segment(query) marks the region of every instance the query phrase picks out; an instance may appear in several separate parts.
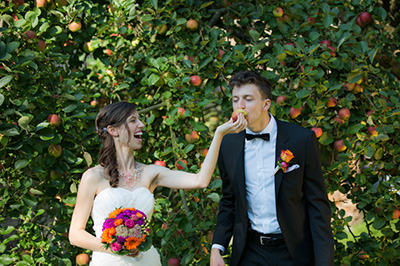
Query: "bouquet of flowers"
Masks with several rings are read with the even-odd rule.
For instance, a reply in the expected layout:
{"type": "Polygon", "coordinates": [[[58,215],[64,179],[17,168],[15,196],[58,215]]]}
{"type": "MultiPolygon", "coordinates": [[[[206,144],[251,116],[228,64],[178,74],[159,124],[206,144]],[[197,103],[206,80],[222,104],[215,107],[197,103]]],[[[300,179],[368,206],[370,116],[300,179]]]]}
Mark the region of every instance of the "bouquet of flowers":
{"type": "Polygon", "coordinates": [[[111,249],[113,253],[120,255],[127,255],[134,249],[141,251],[145,251],[149,249],[151,245],[151,241],[149,236],[150,232],[149,226],[146,215],[141,211],[134,208],[118,208],[111,212],[103,224],[101,240],[104,244],[105,247],[111,249]]]}

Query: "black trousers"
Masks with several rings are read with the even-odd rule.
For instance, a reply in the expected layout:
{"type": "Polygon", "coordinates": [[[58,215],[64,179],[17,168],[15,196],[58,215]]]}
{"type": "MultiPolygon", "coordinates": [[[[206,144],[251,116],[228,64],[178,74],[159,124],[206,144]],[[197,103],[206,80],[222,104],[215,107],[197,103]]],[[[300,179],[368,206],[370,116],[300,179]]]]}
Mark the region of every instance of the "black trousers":
{"type": "Polygon", "coordinates": [[[261,245],[261,243],[253,238],[249,237],[246,242],[245,248],[243,252],[242,256],[238,265],[241,266],[294,266],[295,264],[294,260],[291,257],[286,245],[284,243],[278,246],[273,246],[261,245]]]}

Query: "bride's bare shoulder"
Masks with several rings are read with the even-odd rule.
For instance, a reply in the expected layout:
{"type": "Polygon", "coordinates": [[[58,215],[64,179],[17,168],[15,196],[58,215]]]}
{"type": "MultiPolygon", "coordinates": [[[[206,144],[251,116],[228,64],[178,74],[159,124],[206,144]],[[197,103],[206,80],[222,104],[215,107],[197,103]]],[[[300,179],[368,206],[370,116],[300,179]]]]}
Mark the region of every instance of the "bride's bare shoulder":
{"type": "Polygon", "coordinates": [[[101,166],[100,165],[90,168],[83,173],[82,177],[82,181],[88,182],[91,183],[96,183],[103,182],[105,181],[104,172],[104,168],[101,166]]]}

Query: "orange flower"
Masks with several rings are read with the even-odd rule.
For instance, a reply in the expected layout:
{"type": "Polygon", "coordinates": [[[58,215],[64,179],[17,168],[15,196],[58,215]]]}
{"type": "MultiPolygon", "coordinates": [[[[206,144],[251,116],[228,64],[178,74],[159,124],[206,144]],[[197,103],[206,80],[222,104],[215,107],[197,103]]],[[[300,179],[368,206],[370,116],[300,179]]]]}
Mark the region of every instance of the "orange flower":
{"type": "Polygon", "coordinates": [[[104,242],[109,243],[107,244],[111,243],[112,239],[112,236],[114,236],[116,232],[115,229],[116,228],[110,227],[112,228],[108,228],[104,229],[104,230],[101,237],[102,240],[100,241],[104,242]]]}
{"type": "Polygon", "coordinates": [[[141,213],[137,212],[136,215],[138,218],[142,218],[143,216],[141,213]]]}
{"type": "Polygon", "coordinates": [[[110,213],[108,218],[116,218],[116,217],[122,210],[118,208],[117,209],[113,211],[110,213]]]}
{"type": "Polygon", "coordinates": [[[117,219],[114,221],[114,225],[117,226],[121,225],[123,223],[123,219],[117,219]]]}
{"type": "Polygon", "coordinates": [[[283,161],[287,163],[294,158],[293,153],[289,150],[282,150],[281,155],[282,156],[280,156],[283,161]]]}

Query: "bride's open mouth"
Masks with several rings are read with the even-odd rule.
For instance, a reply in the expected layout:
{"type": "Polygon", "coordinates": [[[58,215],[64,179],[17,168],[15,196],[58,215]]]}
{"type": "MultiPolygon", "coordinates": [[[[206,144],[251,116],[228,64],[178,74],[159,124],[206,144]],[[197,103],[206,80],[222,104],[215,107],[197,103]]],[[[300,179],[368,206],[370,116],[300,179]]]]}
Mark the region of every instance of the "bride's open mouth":
{"type": "Polygon", "coordinates": [[[138,141],[142,141],[141,137],[142,135],[142,133],[143,132],[139,131],[134,134],[134,138],[138,141]]]}

